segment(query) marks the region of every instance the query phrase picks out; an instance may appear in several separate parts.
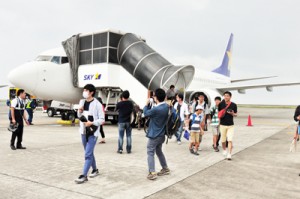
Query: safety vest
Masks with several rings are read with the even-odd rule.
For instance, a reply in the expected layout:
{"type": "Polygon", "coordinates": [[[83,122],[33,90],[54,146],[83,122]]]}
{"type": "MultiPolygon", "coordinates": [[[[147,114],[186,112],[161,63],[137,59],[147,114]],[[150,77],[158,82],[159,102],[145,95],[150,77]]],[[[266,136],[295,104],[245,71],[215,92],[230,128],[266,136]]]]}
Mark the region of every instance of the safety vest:
{"type": "Polygon", "coordinates": [[[31,109],[32,107],[31,106],[31,102],[33,101],[29,100],[28,99],[28,103],[26,105],[26,109],[31,109]]]}

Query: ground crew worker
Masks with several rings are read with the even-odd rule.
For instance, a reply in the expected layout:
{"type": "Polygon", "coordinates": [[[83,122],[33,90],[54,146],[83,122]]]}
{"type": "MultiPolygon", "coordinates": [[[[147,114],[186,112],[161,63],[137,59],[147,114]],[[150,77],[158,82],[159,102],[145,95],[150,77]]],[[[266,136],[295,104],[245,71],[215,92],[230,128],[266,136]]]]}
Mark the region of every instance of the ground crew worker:
{"type": "Polygon", "coordinates": [[[23,121],[23,119],[28,126],[29,124],[26,118],[25,109],[25,100],[26,94],[24,90],[23,89],[19,89],[17,93],[17,97],[11,101],[11,122],[14,124],[18,123],[18,126],[16,131],[12,132],[11,142],[10,146],[12,150],[21,149],[26,149],[26,147],[22,146],[23,130],[24,125],[23,121]],[[15,140],[17,136],[17,144],[15,148],[15,140]]]}
{"type": "Polygon", "coordinates": [[[32,100],[28,99],[28,101],[26,105],[26,110],[28,114],[28,123],[31,125],[33,125],[32,121],[33,119],[33,114],[34,110],[36,107],[36,100],[34,99],[32,100]]]}

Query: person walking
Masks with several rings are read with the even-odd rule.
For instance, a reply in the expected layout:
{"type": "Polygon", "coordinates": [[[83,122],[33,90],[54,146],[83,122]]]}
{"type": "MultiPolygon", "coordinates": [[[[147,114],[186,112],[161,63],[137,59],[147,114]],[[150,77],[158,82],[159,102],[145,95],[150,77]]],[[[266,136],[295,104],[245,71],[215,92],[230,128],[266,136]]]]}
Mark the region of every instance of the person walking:
{"type": "Polygon", "coordinates": [[[218,107],[221,101],[221,97],[217,96],[216,98],[215,96],[215,106],[212,107],[210,111],[211,118],[210,125],[212,130],[213,136],[213,145],[212,145],[215,152],[219,152],[218,146],[218,142],[220,138],[220,127],[219,129],[220,124],[218,116],[218,107]]]}
{"type": "Polygon", "coordinates": [[[32,121],[33,119],[33,113],[37,105],[36,102],[36,100],[34,99],[30,100],[32,99],[28,99],[27,102],[26,106],[26,110],[28,114],[28,123],[31,125],[33,125],[32,121]]]}
{"type": "Polygon", "coordinates": [[[11,124],[18,126],[16,127],[18,128],[14,131],[12,131],[10,146],[12,150],[21,149],[25,149],[27,148],[22,145],[23,137],[23,132],[24,124],[23,119],[28,126],[29,124],[26,118],[25,109],[25,103],[26,93],[23,89],[19,89],[17,92],[17,97],[11,101],[10,108],[11,113],[10,115],[11,119],[10,117],[11,124]],[[17,143],[15,147],[15,141],[17,137],[17,143]]]}
{"type": "Polygon", "coordinates": [[[102,104],[94,98],[96,90],[95,86],[91,84],[88,84],[84,86],[83,92],[83,96],[85,99],[80,100],[79,105],[80,103],[80,107],[78,110],[78,118],[80,118],[80,126],[79,131],[81,135],[82,144],[83,144],[85,155],[85,160],[82,174],[74,181],[79,184],[89,181],[87,176],[90,168],[92,167],[92,171],[89,176],[91,178],[95,177],[99,175],[99,171],[97,167],[95,158],[94,153],[94,149],[98,138],[100,133],[99,132],[100,126],[105,122],[104,113],[102,108],[102,104]]]}
{"type": "Polygon", "coordinates": [[[221,142],[222,142],[223,154],[226,158],[227,160],[231,160],[232,148],[233,144],[234,128],[234,122],[233,118],[237,116],[237,105],[233,102],[231,102],[231,98],[232,96],[231,92],[227,91],[225,92],[224,93],[224,100],[219,104],[218,109],[219,113],[223,113],[223,115],[219,114],[220,122],[221,142]],[[228,142],[228,150],[227,152],[226,145],[226,138],[228,142]]]}
{"type": "Polygon", "coordinates": [[[123,152],[123,144],[125,129],[126,131],[126,137],[127,143],[126,149],[127,153],[131,153],[132,147],[132,128],[130,124],[131,120],[131,115],[133,111],[133,104],[129,99],[130,94],[129,91],[125,90],[122,94],[122,101],[117,103],[116,110],[118,110],[119,111],[118,122],[119,135],[118,144],[118,148],[117,152],[120,154],[124,153],[123,152]]]}
{"type": "MultiPolygon", "coordinates": [[[[101,138],[102,138],[100,142],[98,143],[101,144],[105,144],[106,143],[105,138],[105,133],[103,128],[104,124],[100,125],[100,130],[101,138]]],[[[103,104],[102,98],[100,97],[97,98],[98,100],[102,105],[103,112],[104,114],[104,119],[105,117],[105,108],[103,104]]]]}
{"type": "Polygon", "coordinates": [[[178,145],[182,144],[181,143],[181,138],[183,130],[184,123],[185,119],[188,119],[189,112],[188,110],[188,106],[183,100],[183,96],[182,94],[178,94],[177,97],[177,101],[174,106],[174,108],[180,116],[181,124],[180,122],[180,127],[178,129],[177,133],[174,135],[176,136],[178,145]]]}
{"type": "Polygon", "coordinates": [[[191,114],[190,118],[190,127],[191,125],[190,134],[190,140],[189,149],[191,153],[195,155],[199,155],[198,150],[198,146],[199,148],[201,138],[204,132],[203,131],[200,124],[201,124],[203,117],[203,113],[202,115],[203,109],[203,107],[199,105],[195,108],[195,113],[191,114]]]}
{"type": "Polygon", "coordinates": [[[170,174],[170,170],[168,167],[166,159],[162,150],[162,145],[165,141],[165,137],[166,125],[168,118],[169,107],[165,101],[166,95],[165,91],[159,88],[155,92],[154,100],[156,103],[156,107],[150,108],[149,104],[151,99],[148,99],[146,105],[143,110],[145,116],[150,118],[149,127],[146,136],[148,139],[147,147],[148,165],[149,173],[147,177],[150,180],[156,180],[157,176],[161,176],[170,174]],[[160,164],[162,168],[160,172],[156,173],[154,155],[156,154],[159,160],[160,164]]]}
{"type": "MultiPolygon", "coordinates": [[[[298,122],[295,135],[294,138],[296,143],[298,139],[299,141],[300,131],[300,105],[298,106],[297,107],[294,114],[294,119],[297,123],[298,122]]],[[[299,175],[300,177],[300,172],[299,175]]]]}
{"type": "Polygon", "coordinates": [[[203,108],[203,112],[204,116],[203,120],[201,124],[202,129],[205,131],[207,131],[207,120],[210,112],[209,107],[205,100],[205,94],[202,92],[200,93],[198,99],[199,97],[198,105],[202,106],[203,108]]]}
{"type": "Polygon", "coordinates": [[[167,96],[167,100],[171,100],[175,99],[175,95],[177,94],[177,90],[176,90],[174,85],[171,85],[169,89],[168,89],[166,94],[167,96]]]}

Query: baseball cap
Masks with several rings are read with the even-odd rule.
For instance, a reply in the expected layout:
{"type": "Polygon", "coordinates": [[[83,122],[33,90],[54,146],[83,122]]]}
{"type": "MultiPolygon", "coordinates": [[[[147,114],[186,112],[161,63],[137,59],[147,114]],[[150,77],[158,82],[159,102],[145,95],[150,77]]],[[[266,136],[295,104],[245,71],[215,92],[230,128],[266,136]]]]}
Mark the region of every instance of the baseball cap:
{"type": "Polygon", "coordinates": [[[201,110],[203,110],[203,107],[201,105],[197,105],[196,110],[195,108],[196,111],[200,109],[201,110]]]}

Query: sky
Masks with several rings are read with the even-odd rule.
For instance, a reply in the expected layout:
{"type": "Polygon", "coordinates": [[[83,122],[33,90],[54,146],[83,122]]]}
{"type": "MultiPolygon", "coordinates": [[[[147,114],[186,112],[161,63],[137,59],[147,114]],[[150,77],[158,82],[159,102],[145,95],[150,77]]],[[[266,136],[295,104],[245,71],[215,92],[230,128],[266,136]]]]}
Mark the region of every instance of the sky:
{"type": "MultiPolygon", "coordinates": [[[[300,1],[296,0],[199,0],[154,0],[150,1],[140,0],[91,0],[87,1],[81,0],[53,0],[49,1],[43,0],[11,0],[0,2],[0,28],[1,32],[0,43],[1,64],[0,85],[10,84],[7,78],[9,71],[22,64],[34,59],[39,53],[49,49],[59,47],[64,40],[77,33],[94,32],[109,28],[137,34],[145,38],[148,44],[173,64],[191,64],[198,68],[211,71],[220,65],[223,57],[230,33],[234,33],[231,75],[233,79],[275,75],[280,77],[271,80],[257,81],[257,83],[268,82],[290,82],[299,81],[300,65],[300,11],[300,1]]],[[[291,87],[276,87],[273,92],[268,92],[264,89],[247,90],[247,93],[243,95],[233,92],[233,101],[243,104],[267,104],[290,105],[300,104],[300,85],[291,87]]],[[[8,95],[8,88],[0,88],[0,99],[6,99],[8,95]]]]}

